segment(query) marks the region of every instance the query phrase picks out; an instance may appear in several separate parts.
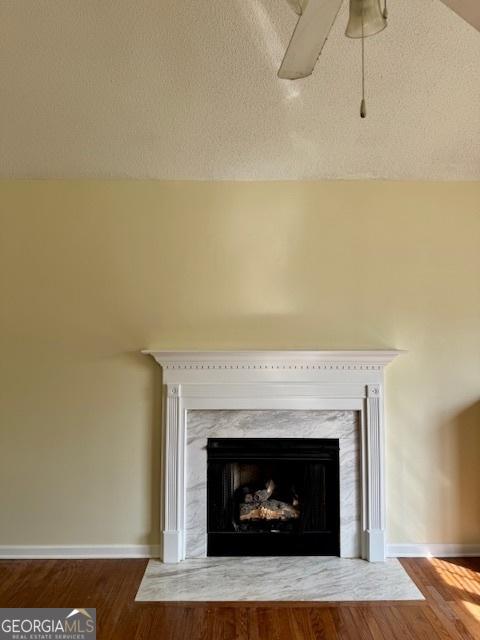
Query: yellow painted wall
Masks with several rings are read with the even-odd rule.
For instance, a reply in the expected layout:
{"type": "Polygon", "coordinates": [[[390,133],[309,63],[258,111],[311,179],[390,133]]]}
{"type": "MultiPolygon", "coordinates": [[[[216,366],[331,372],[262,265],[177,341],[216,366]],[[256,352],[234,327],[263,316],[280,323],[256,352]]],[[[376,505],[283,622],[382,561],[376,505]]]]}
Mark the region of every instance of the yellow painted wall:
{"type": "Polygon", "coordinates": [[[389,542],[480,543],[480,183],[395,183],[367,182],[273,183],[185,183],[112,181],[21,181],[1,183],[0,284],[1,289],[0,370],[0,544],[144,544],[158,541],[159,463],[159,367],[138,352],[142,348],[298,348],[395,347],[410,352],[393,362],[387,374],[388,538],[389,542]]]}

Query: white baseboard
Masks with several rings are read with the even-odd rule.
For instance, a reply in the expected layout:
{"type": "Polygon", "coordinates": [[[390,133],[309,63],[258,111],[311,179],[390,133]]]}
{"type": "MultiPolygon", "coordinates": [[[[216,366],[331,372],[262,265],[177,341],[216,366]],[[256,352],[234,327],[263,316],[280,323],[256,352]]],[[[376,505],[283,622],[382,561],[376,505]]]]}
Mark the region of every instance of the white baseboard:
{"type": "MultiPolygon", "coordinates": [[[[158,558],[161,554],[160,545],[84,545],[72,546],[66,545],[58,546],[44,545],[40,546],[20,545],[0,545],[0,559],[97,559],[120,558],[158,558]]],[[[469,557],[480,556],[480,544],[463,545],[459,544],[388,544],[386,553],[387,557],[469,557]]]]}
{"type": "Polygon", "coordinates": [[[386,555],[389,557],[469,557],[480,556],[480,544],[388,544],[386,555]]]}
{"type": "Polygon", "coordinates": [[[40,546],[20,545],[0,545],[0,559],[97,559],[120,558],[154,558],[160,556],[160,545],[84,545],[72,546],[66,545],[58,546],[44,545],[40,546]]]}

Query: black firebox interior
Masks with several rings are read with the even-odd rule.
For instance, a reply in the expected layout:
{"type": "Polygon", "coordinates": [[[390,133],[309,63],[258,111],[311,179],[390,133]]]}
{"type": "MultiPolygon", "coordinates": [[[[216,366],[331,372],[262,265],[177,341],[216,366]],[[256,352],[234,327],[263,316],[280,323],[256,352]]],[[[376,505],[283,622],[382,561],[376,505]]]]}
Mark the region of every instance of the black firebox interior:
{"type": "Polygon", "coordinates": [[[208,556],[339,555],[339,439],[289,438],[217,438],[208,440],[207,448],[208,460],[207,476],[208,556]]]}

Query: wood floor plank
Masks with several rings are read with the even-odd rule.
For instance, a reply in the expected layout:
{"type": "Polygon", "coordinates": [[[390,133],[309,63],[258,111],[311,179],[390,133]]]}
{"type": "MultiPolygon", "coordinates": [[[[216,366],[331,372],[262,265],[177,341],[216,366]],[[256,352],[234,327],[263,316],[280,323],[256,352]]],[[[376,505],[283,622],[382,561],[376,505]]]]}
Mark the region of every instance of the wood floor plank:
{"type": "Polygon", "coordinates": [[[332,616],[334,620],[335,627],[339,636],[343,640],[357,640],[356,634],[352,628],[350,622],[350,618],[345,616],[345,611],[346,607],[339,606],[332,609],[332,616]]]}
{"type": "Polygon", "coordinates": [[[365,607],[360,610],[363,617],[370,631],[373,640],[383,640],[384,636],[381,630],[380,625],[376,617],[375,609],[367,607],[365,607]]]}
{"type": "MultiPolygon", "coordinates": [[[[317,640],[311,623],[311,620],[309,614],[309,608],[295,608],[283,609],[285,615],[285,619],[289,622],[284,626],[290,630],[290,638],[296,640],[317,640]]],[[[287,640],[288,635],[282,636],[287,640]]]]}
{"type": "Polygon", "coordinates": [[[258,617],[258,609],[254,608],[249,608],[248,613],[248,618],[247,622],[248,630],[248,640],[261,640],[262,638],[260,631],[260,625],[258,617]]]}
{"type": "Polygon", "coordinates": [[[339,636],[336,630],[335,625],[330,608],[312,608],[310,614],[312,622],[312,628],[317,640],[338,640],[339,636]]]}
{"type": "Polygon", "coordinates": [[[349,620],[349,627],[353,636],[355,633],[358,640],[373,640],[373,638],[369,627],[362,613],[362,609],[358,607],[344,607],[343,612],[345,619],[349,620]]]}
{"type": "Polygon", "coordinates": [[[473,609],[470,603],[464,602],[452,602],[451,605],[452,609],[456,612],[460,622],[468,630],[472,637],[476,640],[480,639],[480,607],[475,604],[473,609]]]}
{"type": "Polygon", "coordinates": [[[248,624],[249,610],[245,607],[240,608],[234,608],[232,609],[235,622],[235,640],[249,640],[249,631],[248,624]]]}
{"type": "Polygon", "coordinates": [[[388,638],[392,640],[411,640],[405,621],[403,621],[403,628],[399,625],[398,625],[390,605],[382,608],[373,608],[372,611],[376,622],[381,632],[383,638],[388,638]]]}

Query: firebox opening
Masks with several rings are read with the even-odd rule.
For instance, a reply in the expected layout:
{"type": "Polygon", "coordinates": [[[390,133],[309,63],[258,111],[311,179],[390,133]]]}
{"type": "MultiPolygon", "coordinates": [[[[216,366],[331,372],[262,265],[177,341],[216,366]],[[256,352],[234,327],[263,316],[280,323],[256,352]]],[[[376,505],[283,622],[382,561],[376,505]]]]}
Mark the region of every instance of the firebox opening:
{"type": "Polygon", "coordinates": [[[207,501],[208,505],[208,555],[339,555],[339,439],[279,438],[266,439],[244,438],[208,439],[207,501]]]}

